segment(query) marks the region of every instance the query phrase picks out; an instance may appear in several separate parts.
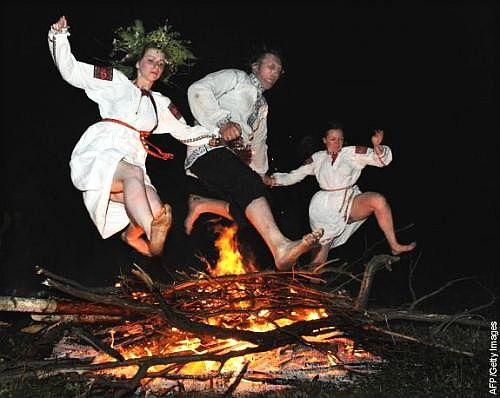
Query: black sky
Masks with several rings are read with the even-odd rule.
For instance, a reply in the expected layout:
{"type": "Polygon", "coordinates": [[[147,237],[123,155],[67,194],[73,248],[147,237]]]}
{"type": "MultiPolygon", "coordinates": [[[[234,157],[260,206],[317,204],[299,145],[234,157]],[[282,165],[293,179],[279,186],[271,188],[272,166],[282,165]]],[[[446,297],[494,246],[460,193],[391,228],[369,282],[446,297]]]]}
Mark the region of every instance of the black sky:
{"type": "MultiPolygon", "coordinates": [[[[378,2],[377,6],[368,2],[284,3],[170,2],[154,3],[67,5],[63,3],[14,3],[3,5],[3,113],[2,150],[3,170],[7,170],[4,209],[15,218],[12,227],[2,240],[1,253],[3,287],[21,285],[18,278],[28,278],[36,264],[89,281],[107,267],[116,270],[131,261],[131,254],[116,237],[101,241],[83,206],[80,193],[71,185],[68,163],[72,148],[87,126],[98,119],[97,107],[80,91],[63,81],[52,63],[46,41],[47,29],[61,14],[67,15],[71,28],[71,44],[77,59],[93,63],[109,54],[113,30],[140,18],[150,28],[165,19],[191,43],[198,62],[187,74],[175,77],[173,87],[156,87],[175,101],[188,121],[192,121],[185,94],[189,84],[209,72],[226,67],[243,67],[250,48],[264,41],[280,48],[284,54],[286,75],[266,96],[270,104],[269,140],[272,169],[289,170],[300,165],[299,141],[307,134],[320,134],[325,121],[338,119],[344,123],[351,144],[368,144],[371,128],[384,128],[396,160],[385,170],[366,170],[360,182],[362,190],[375,190],[386,194],[393,207],[397,226],[416,223],[403,237],[418,240],[421,253],[420,272],[430,278],[479,274],[490,280],[496,276],[498,200],[494,195],[498,184],[497,108],[493,105],[497,92],[498,10],[494,1],[444,2],[378,2]]],[[[179,155],[167,166],[153,162],[150,166],[163,197],[177,205],[177,223],[181,222],[184,209],[177,178],[182,163],[183,147],[161,136],[179,155]]],[[[296,213],[305,210],[297,192],[309,192],[303,187],[275,192],[277,205],[286,217],[282,220],[291,235],[302,232],[289,221],[301,219],[296,213]]],[[[376,227],[356,239],[379,240],[376,227]]],[[[172,241],[183,242],[179,231],[172,241]]]]}

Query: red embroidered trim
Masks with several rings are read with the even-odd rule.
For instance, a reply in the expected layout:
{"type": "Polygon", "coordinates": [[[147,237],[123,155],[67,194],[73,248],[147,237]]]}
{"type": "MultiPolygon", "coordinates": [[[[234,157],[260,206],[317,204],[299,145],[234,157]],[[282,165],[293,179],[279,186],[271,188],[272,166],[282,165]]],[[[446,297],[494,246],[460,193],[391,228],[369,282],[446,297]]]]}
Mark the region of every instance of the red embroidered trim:
{"type": "Polygon", "coordinates": [[[94,66],[94,78],[105,80],[112,81],[113,77],[113,68],[111,67],[98,66],[94,66]]]}
{"type": "Polygon", "coordinates": [[[173,116],[177,118],[175,119],[179,119],[183,116],[182,115],[178,109],[174,104],[175,103],[171,102],[168,107],[169,111],[173,114],[173,116]]]}
{"type": "Polygon", "coordinates": [[[380,154],[375,151],[375,148],[374,150],[375,154],[376,154],[378,159],[382,166],[386,166],[385,161],[384,163],[383,159],[385,156],[385,149],[386,148],[382,147],[382,153],[380,154]]]}

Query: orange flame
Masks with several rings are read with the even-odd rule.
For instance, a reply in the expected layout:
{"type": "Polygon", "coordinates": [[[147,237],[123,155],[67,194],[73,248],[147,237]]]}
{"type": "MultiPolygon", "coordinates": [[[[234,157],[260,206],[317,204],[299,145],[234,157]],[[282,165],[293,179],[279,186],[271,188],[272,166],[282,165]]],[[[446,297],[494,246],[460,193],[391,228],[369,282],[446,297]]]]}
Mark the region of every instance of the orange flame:
{"type": "Polygon", "coordinates": [[[235,275],[240,275],[248,272],[243,260],[242,256],[237,247],[237,243],[235,237],[237,230],[237,226],[234,224],[228,227],[224,227],[215,244],[219,251],[219,259],[214,269],[210,271],[212,276],[235,275]]]}

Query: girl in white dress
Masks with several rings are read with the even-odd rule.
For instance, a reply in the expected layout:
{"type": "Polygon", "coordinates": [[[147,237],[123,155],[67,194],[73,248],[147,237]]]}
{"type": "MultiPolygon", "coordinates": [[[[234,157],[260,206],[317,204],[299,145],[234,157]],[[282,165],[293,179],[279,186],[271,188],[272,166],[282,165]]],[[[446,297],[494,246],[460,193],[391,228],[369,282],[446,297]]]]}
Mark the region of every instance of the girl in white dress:
{"type": "Polygon", "coordinates": [[[342,126],[334,123],[326,132],[323,139],[326,149],[315,153],[301,167],[288,173],[273,173],[267,185],[276,186],[292,185],[302,180],[309,175],[315,175],[321,189],[312,197],[309,208],[310,225],[312,229],[324,228],[324,234],[320,241],[320,245],[313,257],[312,263],[319,264],[324,263],[327,259],[329,250],[346,242],[349,238],[371,214],[375,214],[377,221],[387,240],[394,255],[413,250],[416,246],[415,242],[405,245],[399,243],[395,235],[391,210],[384,196],[375,192],[368,192],[362,193],[356,184],[363,168],[368,165],[379,167],[384,167],[392,161],[392,153],[389,147],[381,144],[385,133],[381,130],[376,130],[371,139],[374,148],[359,146],[343,147],[344,136],[342,126]]]}
{"type": "MultiPolygon", "coordinates": [[[[147,34],[135,22],[136,38],[142,39],[142,49],[134,48],[136,77],[133,81],[118,69],[93,65],[77,61],[71,52],[67,18],[63,16],[51,26],[49,33],[49,48],[55,64],[64,79],[73,86],[83,89],[89,98],[97,103],[102,120],[90,126],[81,137],[72,153],[70,163],[72,183],[82,192],[85,205],[101,236],[107,238],[127,227],[121,236],[124,241],[141,253],[148,256],[161,255],[172,219],[170,205],[162,203],[146,172],[145,163],[147,154],[167,160],[173,155],[164,152],[150,143],[147,138],[152,133],[168,133],[188,145],[199,145],[205,143],[216,133],[201,126],[189,127],[168,97],[150,90],[154,83],[161,78],[167,65],[172,68],[172,62],[178,61],[169,52],[168,43],[173,43],[165,26],[147,34]]],[[[138,44],[138,40],[117,42],[125,44],[125,49],[131,50],[132,43],[138,44]]],[[[174,44],[182,44],[174,37],[174,44]]]]}

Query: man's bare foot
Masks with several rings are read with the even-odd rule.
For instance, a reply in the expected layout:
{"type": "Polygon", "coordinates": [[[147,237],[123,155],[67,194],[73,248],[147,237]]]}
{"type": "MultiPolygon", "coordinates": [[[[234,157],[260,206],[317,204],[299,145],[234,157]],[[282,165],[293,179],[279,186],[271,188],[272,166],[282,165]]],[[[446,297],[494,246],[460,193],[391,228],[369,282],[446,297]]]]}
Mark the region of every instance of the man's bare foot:
{"type": "Polygon", "coordinates": [[[203,197],[196,195],[190,195],[188,202],[188,213],[184,222],[185,230],[188,235],[191,234],[194,223],[201,214],[206,213],[210,213],[218,215],[233,221],[234,220],[229,210],[229,203],[223,200],[203,197]]]}
{"type": "Polygon", "coordinates": [[[122,241],[130,246],[140,253],[145,256],[151,257],[152,255],[151,250],[150,252],[149,246],[146,240],[136,234],[130,233],[129,234],[129,228],[122,232],[121,237],[122,241]]]}
{"type": "Polygon", "coordinates": [[[416,246],[417,245],[416,242],[411,242],[410,244],[406,245],[397,244],[391,246],[391,250],[392,254],[396,256],[401,254],[405,252],[412,251],[416,246]]]}
{"type": "Polygon", "coordinates": [[[151,237],[149,245],[149,250],[153,256],[159,256],[162,254],[165,241],[167,235],[172,223],[172,219],[171,208],[169,204],[164,204],[162,213],[151,221],[151,237]]]}
{"type": "Polygon", "coordinates": [[[289,271],[297,261],[300,256],[315,247],[318,243],[319,239],[323,236],[324,230],[321,228],[304,236],[301,240],[288,242],[278,249],[275,260],[276,268],[281,271],[289,271]]]}
{"type": "Polygon", "coordinates": [[[188,212],[184,224],[186,234],[189,235],[191,234],[193,226],[195,222],[198,218],[201,213],[199,210],[202,199],[202,197],[195,195],[189,195],[188,204],[188,212]]]}

